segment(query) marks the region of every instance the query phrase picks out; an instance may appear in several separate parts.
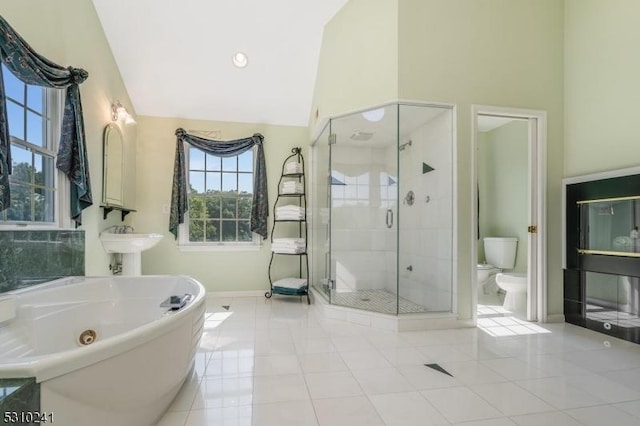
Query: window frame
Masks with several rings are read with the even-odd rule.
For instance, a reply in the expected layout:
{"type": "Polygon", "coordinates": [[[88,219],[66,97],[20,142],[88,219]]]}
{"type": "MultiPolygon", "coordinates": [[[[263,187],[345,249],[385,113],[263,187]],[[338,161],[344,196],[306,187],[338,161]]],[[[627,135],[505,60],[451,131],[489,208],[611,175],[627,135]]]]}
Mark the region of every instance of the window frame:
{"type": "MultiPolygon", "coordinates": [[[[262,237],[254,232],[252,232],[252,241],[243,241],[195,242],[189,240],[189,211],[185,212],[184,222],[179,225],[178,230],[178,247],[180,251],[252,251],[256,251],[260,249],[262,244],[262,237]]],[[[191,146],[188,142],[184,142],[185,162],[185,182],[189,187],[190,161],[190,152],[191,146]]],[[[257,151],[255,146],[251,149],[253,155],[252,174],[252,178],[255,179],[257,151]]],[[[239,171],[235,171],[236,177],[239,171]]],[[[187,192],[187,200],[190,195],[187,192]]]]}
{"type": "MultiPolygon", "coordinates": [[[[41,87],[45,97],[44,110],[40,115],[47,117],[44,135],[43,147],[10,135],[9,147],[17,146],[37,154],[44,154],[53,159],[53,186],[54,190],[53,201],[53,221],[47,222],[4,220],[0,217],[0,230],[18,230],[22,229],[37,230],[44,230],[72,228],[70,213],[68,206],[70,197],[68,179],[65,174],[56,168],[57,153],[61,131],[64,108],[64,90],[24,84],[27,91],[27,86],[41,87]]],[[[26,111],[36,112],[24,104],[24,105],[5,94],[7,105],[10,101],[26,111]]],[[[12,72],[5,67],[3,72],[12,72]]],[[[27,128],[26,121],[23,128],[27,128]]]]}

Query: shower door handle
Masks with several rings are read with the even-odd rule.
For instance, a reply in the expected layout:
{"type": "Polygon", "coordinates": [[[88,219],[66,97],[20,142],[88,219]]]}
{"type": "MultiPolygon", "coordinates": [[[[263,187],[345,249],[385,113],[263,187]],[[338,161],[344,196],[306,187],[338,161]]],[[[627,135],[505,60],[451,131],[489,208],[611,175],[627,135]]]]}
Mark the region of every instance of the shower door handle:
{"type": "Polygon", "coordinates": [[[392,209],[387,209],[386,216],[386,224],[387,228],[392,228],[393,224],[393,213],[392,209]]]}

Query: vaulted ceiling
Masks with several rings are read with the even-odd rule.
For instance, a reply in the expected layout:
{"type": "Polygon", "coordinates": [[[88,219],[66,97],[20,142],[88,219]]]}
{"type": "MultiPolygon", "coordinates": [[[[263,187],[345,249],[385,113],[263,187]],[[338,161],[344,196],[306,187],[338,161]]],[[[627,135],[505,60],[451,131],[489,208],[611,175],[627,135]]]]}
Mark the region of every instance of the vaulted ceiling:
{"type": "Polygon", "coordinates": [[[308,122],[324,26],[348,0],[97,0],[93,0],[95,7],[137,115],[306,126],[308,122]],[[232,65],[232,57],[237,51],[248,55],[248,67],[240,69],[232,65]]]}

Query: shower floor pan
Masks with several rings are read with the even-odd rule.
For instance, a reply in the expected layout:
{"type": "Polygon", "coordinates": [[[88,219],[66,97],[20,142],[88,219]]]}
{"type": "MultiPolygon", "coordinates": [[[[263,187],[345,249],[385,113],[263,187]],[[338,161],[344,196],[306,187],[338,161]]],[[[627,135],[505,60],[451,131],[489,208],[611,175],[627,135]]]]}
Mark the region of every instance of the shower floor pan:
{"type": "Polygon", "coordinates": [[[401,297],[397,302],[395,294],[385,290],[360,290],[351,292],[334,292],[332,295],[332,303],[340,306],[359,309],[376,312],[395,315],[398,308],[400,313],[426,313],[428,308],[410,301],[401,297]]]}

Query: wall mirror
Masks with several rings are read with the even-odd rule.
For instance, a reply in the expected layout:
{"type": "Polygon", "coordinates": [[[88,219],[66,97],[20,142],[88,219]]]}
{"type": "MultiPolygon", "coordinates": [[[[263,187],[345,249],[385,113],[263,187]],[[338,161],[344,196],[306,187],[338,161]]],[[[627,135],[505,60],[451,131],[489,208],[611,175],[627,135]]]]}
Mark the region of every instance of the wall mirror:
{"type": "Polygon", "coordinates": [[[124,140],[123,135],[119,127],[115,123],[110,123],[105,128],[103,138],[103,203],[106,205],[122,207],[124,203],[123,184],[124,158],[124,140]]]}

